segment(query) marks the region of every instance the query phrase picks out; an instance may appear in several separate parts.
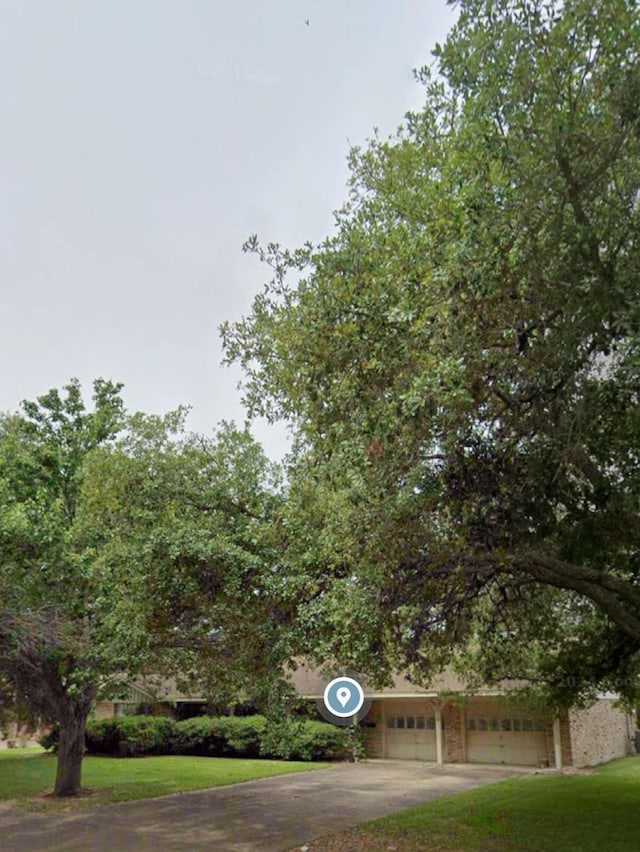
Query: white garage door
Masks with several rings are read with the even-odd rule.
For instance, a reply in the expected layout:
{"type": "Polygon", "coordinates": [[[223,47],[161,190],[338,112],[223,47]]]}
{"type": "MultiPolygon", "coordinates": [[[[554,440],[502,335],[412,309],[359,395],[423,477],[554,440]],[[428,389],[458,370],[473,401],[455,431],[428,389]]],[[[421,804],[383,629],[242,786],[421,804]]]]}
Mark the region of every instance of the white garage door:
{"type": "Polygon", "coordinates": [[[388,707],[386,715],[386,757],[392,759],[429,760],[436,760],[435,718],[426,714],[422,709],[409,706],[396,705],[388,707]]]}
{"type": "Polygon", "coordinates": [[[468,712],[466,724],[467,758],[469,762],[501,763],[516,765],[539,765],[547,761],[546,725],[544,720],[529,717],[500,715],[496,713],[489,715],[478,715],[468,712]]]}

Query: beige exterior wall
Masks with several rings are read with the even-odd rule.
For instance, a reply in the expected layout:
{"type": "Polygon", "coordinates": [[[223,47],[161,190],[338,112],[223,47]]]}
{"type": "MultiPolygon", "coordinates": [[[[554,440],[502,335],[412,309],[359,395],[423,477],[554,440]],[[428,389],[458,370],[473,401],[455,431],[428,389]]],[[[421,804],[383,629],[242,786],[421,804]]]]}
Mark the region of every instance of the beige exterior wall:
{"type": "Polygon", "coordinates": [[[96,719],[112,718],[115,714],[115,703],[110,701],[98,701],[95,706],[93,715],[94,715],[96,719]]]}
{"type": "MultiPolygon", "coordinates": [[[[391,686],[376,689],[361,676],[356,676],[364,690],[366,696],[379,699],[421,696],[437,698],[447,693],[465,694],[466,688],[465,683],[449,667],[432,680],[427,687],[418,686],[400,674],[393,675],[391,686]]],[[[303,661],[299,661],[296,670],[287,673],[287,677],[299,694],[311,698],[321,698],[328,680],[346,673],[343,669],[323,671],[309,666],[303,661]]],[[[500,696],[504,690],[517,685],[515,681],[505,682],[494,689],[482,690],[482,694],[500,696]]]]}
{"type": "Polygon", "coordinates": [[[630,732],[633,736],[633,731],[626,714],[620,708],[616,707],[612,699],[600,699],[591,706],[585,709],[569,712],[568,722],[573,762],[575,766],[587,766],[594,765],[631,753],[630,732]]]}
{"type": "MultiPolygon", "coordinates": [[[[364,690],[366,696],[375,699],[420,697],[446,699],[447,692],[457,696],[465,695],[467,689],[466,683],[449,667],[434,677],[426,687],[417,685],[401,674],[393,674],[391,686],[376,688],[360,675],[355,675],[364,690]]],[[[286,677],[299,694],[309,698],[321,698],[327,683],[333,678],[348,673],[343,669],[319,669],[311,667],[303,660],[298,660],[296,671],[287,671],[286,677]]],[[[492,688],[483,688],[478,691],[478,695],[500,698],[506,690],[522,686],[523,682],[513,681],[504,681],[492,688]]]]}

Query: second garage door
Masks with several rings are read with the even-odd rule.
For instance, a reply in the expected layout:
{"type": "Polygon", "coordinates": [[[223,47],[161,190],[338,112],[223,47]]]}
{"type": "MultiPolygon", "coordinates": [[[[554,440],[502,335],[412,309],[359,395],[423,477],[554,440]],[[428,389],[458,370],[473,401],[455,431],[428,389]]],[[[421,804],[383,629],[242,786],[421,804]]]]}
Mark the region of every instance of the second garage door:
{"type": "Polygon", "coordinates": [[[526,765],[539,766],[547,761],[547,748],[546,725],[545,720],[517,715],[507,715],[507,711],[495,709],[489,712],[468,712],[466,722],[467,758],[469,762],[499,763],[517,765],[526,765]]]}

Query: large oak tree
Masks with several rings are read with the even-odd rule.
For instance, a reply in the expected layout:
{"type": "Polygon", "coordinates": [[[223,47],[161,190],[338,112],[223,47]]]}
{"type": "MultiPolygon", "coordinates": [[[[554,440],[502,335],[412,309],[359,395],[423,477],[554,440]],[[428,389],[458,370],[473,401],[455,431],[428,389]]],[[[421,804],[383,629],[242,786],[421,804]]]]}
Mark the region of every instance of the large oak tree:
{"type": "Polygon", "coordinates": [[[349,199],[337,215],[337,230],[323,244],[290,251],[252,239],[247,243],[275,272],[246,319],[223,328],[228,357],[245,367],[247,400],[256,412],[293,421],[299,435],[298,474],[292,484],[299,522],[315,540],[314,560],[308,550],[298,555],[299,583],[322,653],[346,656],[363,667],[382,646],[425,675],[459,647],[483,677],[528,673],[568,700],[608,685],[634,695],[640,638],[640,243],[640,17],[636,0],[549,0],[461,0],[458,21],[430,67],[418,72],[426,91],[424,108],[408,115],[397,136],[351,151],[349,199]]]}

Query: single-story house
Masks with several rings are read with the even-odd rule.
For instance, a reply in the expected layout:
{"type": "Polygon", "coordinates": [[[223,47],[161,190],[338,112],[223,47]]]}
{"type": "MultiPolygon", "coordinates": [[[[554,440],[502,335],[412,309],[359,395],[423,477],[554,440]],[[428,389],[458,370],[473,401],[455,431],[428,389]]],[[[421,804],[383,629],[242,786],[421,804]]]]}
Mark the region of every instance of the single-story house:
{"type": "MultiPolygon", "coordinates": [[[[401,675],[396,676],[391,687],[380,690],[371,689],[360,679],[366,698],[371,699],[371,708],[363,722],[366,733],[366,755],[377,758],[423,760],[439,763],[488,763],[561,768],[593,765],[632,753],[636,719],[617,706],[614,695],[602,695],[588,708],[568,711],[555,718],[549,713],[531,713],[508,703],[504,689],[481,689],[470,694],[464,684],[452,671],[446,670],[426,688],[417,686],[401,675]]],[[[321,700],[328,678],[302,663],[290,677],[297,691],[307,699],[321,700]]]]}
{"type": "MultiPolygon", "coordinates": [[[[432,761],[438,764],[453,763],[486,763],[561,768],[593,765],[632,753],[637,719],[617,705],[614,695],[601,695],[589,708],[572,710],[555,717],[550,713],[527,711],[508,701],[505,690],[514,684],[504,684],[502,688],[484,688],[470,693],[464,683],[450,670],[446,670],[426,687],[417,686],[402,675],[395,676],[392,686],[381,690],[371,689],[364,680],[359,679],[372,706],[363,722],[367,757],[432,761]]],[[[96,707],[96,716],[104,718],[133,712],[137,707],[165,702],[180,717],[206,712],[206,697],[181,692],[171,679],[157,683],[139,679],[131,684],[126,695],[117,701],[100,701],[96,707]]],[[[329,678],[302,662],[289,676],[297,692],[305,698],[316,702],[322,699],[329,678]]]]}

